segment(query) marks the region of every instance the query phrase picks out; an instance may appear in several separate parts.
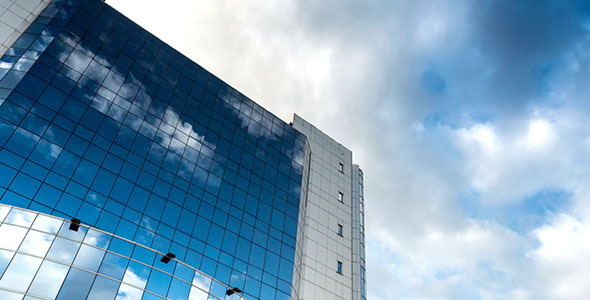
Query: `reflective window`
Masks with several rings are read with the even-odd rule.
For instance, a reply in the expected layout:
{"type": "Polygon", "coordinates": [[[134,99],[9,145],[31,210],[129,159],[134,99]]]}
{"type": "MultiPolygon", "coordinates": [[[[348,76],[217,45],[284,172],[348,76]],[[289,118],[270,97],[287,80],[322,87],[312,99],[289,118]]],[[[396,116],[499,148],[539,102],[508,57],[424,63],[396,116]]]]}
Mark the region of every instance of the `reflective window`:
{"type": "Polygon", "coordinates": [[[22,291],[28,290],[27,289],[30,284],[42,261],[42,259],[33,257],[26,255],[17,253],[14,257],[11,263],[0,281],[0,287],[22,291]]]}
{"type": "Polygon", "coordinates": [[[73,264],[80,267],[93,271],[97,271],[102,261],[105,251],[86,245],[82,245],[79,250],[73,264]]]}
{"type": "MultiPolygon", "coordinates": [[[[261,273],[275,273],[276,263],[265,263],[267,252],[278,256],[281,276],[285,283],[267,282],[269,288],[290,295],[292,275],[286,269],[293,264],[306,137],[251,100],[99,0],[51,1],[44,11],[2,57],[2,103],[0,111],[0,186],[5,190],[1,202],[62,217],[69,221],[52,223],[41,215],[39,220],[31,219],[31,212],[0,210],[0,218],[13,225],[30,226],[47,234],[59,232],[47,254],[68,265],[76,256],[78,245],[66,244],[68,239],[130,257],[135,247],[121,240],[110,240],[98,231],[89,233],[84,225],[77,231],[69,230],[70,218],[80,218],[81,222],[165,253],[173,251],[179,259],[227,284],[234,273],[245,273],[253,279],[249,290],[252,298],[258,297],[263,289],[261,273]]],[[[161,267],[168,273],[175,274],[174,263],[161,267]]],[[[18,247],[23,240],[11,239],[11,249],[18,247]]],[[[104,272],[120,275],[120,271],[104,268],[104,272]]],[[[123,277],[130,279],[126,268],[123,277]]],[[[120,298],[126,292],[117,290],[120,298]]]]}
{"type": "Polygon", "coordinates": [[[7,300],[22,300],[24,295],[7,291],[0,289],[0,299],[7,300]]]}
{"type": "Polygon", "coordinates": [[[33,222],[36,216],[34,213],[24,211],[16,209],[12,209],[8,215],[6,217],[4,221],[6,223],[22,226],[29,227],[33,222]]]}
{"type": "Polygon", "coordinates": [[[2,241],[2,248],[10,250],[16,251],[27,233],[27,229],[21,227],[10,225],[5,223],[0,226],[0,241],[2,241]]]}
{"type": "Polygon", "coordinates": [[[140,299],[144,292],[140,289],[136,288],[124,283],[122,283],[117,293],[116,300],[117,300],[140,299]]]}
{"type": "Polygon", "coordinates": [[[57,233],[62,224],[60,220],[49,217],[48,216],[38,215],[32,227],[34,229],[45,232],[54,234],[57,233]]]}
{"type": "Polygon", "coordinates": [[[10,208],[5,206],[0,206],[0,222],[3,222],[4,220],[4,219],[9,212],[10,210],[10,208]]]}
{"type": "Polygon", "coordinates": [[[66,264],[71,264],[78,250],[79,244],[75,242],[59,237],[57,237],[52,245],[48,254],[47,258],[66,264]]]}
{"type": "Polygon", "coordinates": [[[12,259],[15,253],[11,251],[3,250],[0,249],[0,278],[4,273],[4,272],[8,266],[8,265],[12,259]]]}
{"type": "Polygon", "coordinates": [[[89,300],[99,300],[114,299],[116,295],[119,288],[120,282],[115,281],[101,276],[97,276],[94,282],[91,290],[87,298],[89,300]]]}
{"type": "Polygon", "coordinates": [[[99,273],[106,275],[119,280],[122,280],[129,261],[128,259],[112,253],[107,253],[104,258],[103,262],[99,270],[99,273]]]}
{"type": "Polygon", "coordinates": [[[55,237],[54,235],[51,235],[32,230],[27,233],[27,235],[20,247],[19,252],[25,253],[41,257],[44,257],[49,249],[55,237]]]}
{"type": "Polygon", "coordinates": [[[29,287],[29,292],[36,295],[48,298],[53,299],[55,298],[68,271],[68,267],[67,266],[49,261],[44,261],[39,270],[30,288],[29,287]]]}
{"type": "Polygon", "coordinates": [[[71,268],[61,289],[58,295],[57,300],[84,299],[86,299],[92,283],[94,279],[95,275],[75,268],[71,268]]]}

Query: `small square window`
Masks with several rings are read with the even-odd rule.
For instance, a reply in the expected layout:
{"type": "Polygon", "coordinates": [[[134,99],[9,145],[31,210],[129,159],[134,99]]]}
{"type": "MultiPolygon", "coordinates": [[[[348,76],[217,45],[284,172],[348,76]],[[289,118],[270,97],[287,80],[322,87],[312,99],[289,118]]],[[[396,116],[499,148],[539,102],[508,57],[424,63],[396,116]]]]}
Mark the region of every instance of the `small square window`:
{"type": "Polygon", "coordinates": [[[338,200],[339,202],[343,202],[343,196],[344,196],[342,192],[338,192],[338,200]]]}
{"type": "Polygon", "coordinates": [[[340,224],[338,224],[338,231],[337,231],[339,236],[343,236],[343,226],[340,224]]]}
{"type": "Polygon", "coordinates": [[[337,264],[337,272],[338,274],[342,274],[342,262],[338,261],[337,264]]]}
{"type": "Polygon", "coordinates": [[[344,167],[343,163],[339,163],[339,171],[342,173],[344,173],[344,167]]]}

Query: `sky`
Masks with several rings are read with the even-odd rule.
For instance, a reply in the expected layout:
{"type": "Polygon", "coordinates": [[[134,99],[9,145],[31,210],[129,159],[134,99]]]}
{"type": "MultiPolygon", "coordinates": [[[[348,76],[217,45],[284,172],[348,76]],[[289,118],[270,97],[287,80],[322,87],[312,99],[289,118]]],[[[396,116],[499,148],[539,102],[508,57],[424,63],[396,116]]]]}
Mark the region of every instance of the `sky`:
{"type": "Polygon", "coordinates": [[[372,300],[550,299],[571,300],[586,299],[590,293],[590,127],[590,3],[582,1],[438,0],[434,1],[348,0],[285,0],[263,1],[200,0],[106,0],[112,6],[287,122],[295,112],[352,150],[365,175],[368,298],[372,300]]]}

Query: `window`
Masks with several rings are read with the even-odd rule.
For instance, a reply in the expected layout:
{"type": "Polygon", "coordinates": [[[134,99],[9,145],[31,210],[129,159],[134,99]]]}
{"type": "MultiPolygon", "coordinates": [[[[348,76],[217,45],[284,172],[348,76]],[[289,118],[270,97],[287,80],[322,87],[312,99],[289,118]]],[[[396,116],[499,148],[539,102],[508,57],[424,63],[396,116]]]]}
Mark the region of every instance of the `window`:
{"type": "Polygon", "coordinates": [[[339,171],[342,173],[344,173],[344,167],[343,163],[339,163],[339,171]]]}
{"type": "Polygon", "coordinates": [[[342,274],[342,262],[338,261],[337,264],[337,272],[338,274],[342,274]]]}
{"type": "Polygon", "coordinates": [[[343,236],[343,226],[340,224],[338,224],[338,230],[337,232],[339,236],[343,236]]]}
{"type": "Polygon", "coordinates": [[[343,202],[343,194],[342,192],[338,192],[338,200],[339,202],[343,202]]]}

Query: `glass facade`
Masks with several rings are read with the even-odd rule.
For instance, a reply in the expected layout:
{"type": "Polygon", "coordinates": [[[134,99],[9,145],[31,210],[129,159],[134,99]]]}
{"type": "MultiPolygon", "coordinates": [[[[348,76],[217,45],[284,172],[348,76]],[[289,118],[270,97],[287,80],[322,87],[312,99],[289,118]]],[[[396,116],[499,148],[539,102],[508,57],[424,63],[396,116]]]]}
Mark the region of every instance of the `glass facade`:
{"type": "Polygon", "coordinates": [[[70,229],[70,222],[59,218],[30,211],[0,205],[0,238],[2,242],[0,249],[0,299],[6,300],[37,299],[119,299],[177,299],[200,300],[216,299],[239,300],[244,299],[236,294],[227,296],[226,291],[230,288],[195,269],[175,259],[165,263],[160,260],[165,254],[94,228],[82,225],[75,231],[70,229]]]}
{"type": "MultiPolygon", "coordinates": [[[[68,219],[74,217],[86,224],[162,253],[174,253],[177,259],[227,285],[241,289],[246,299],[289,299],[291,293],[306,137],[99,0],[55,0],[49,4],[0,60],[0,203],[28,209],[68,219]]],[[[7,240],[0,238],[0,248],[13,259],[4,276],[13,268],[29,268],[22,275],[36,268],[42,276],[79,272],[76,276],[65,275],[64,284],[58,292],[55,286],[34,285],[38,277],[1,277],[0,282],[23,282],[17,291],[25,291],[24,283],[32,281],[28,291],[52,290],[59,298],[65,287],[72,291],[83,286],[89,290],[88,298],[114,299],[117,293],[94,295],[92,282],[113,292],[120,276],[97,276],[103,266],[92,259],[69,257],[62,265],[57,258],[45,266],[44,255],[14,254],[19,248],[7,240]]],[[[162,281],[147,281],[143,299],[165,295],[169,285],[175,283],[174,271],[154,265],[162,281]]],[[[108,256],[104,248],[78,242],[79,253],[108,256]]],[[[66,256],[67,238],[62,246],[54,246],[59,237],[41,231],[49,240],[48,256],[54,247],[64,247],[55,254],[66,256]]],[[[193,280],[178,276],[180,286],[193,280]]],[[[126,257],[135,255],[116,252],[126,257]]],[[[27,229],[11,228],[19,232],[27,229]]]]}

